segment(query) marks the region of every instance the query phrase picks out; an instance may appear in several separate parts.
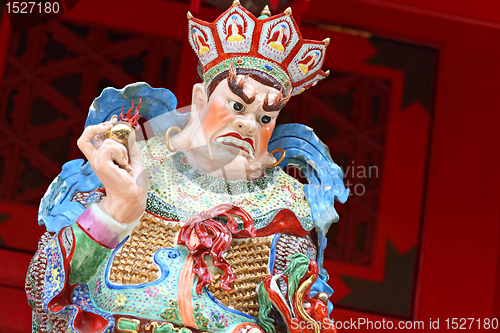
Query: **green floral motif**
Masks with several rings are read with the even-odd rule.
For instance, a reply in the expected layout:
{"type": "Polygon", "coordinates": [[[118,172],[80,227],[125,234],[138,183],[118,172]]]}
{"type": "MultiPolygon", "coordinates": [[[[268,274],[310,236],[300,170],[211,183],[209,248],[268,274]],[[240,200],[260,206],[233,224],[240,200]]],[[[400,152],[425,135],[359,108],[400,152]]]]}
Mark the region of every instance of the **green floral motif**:
{"type": "Polygon", "coordinates": [[[154,191],[159,192],[160,189],[160,185],[156,182],[152,182],[150,185],[150,190],[154,191]]]}
{"type": "Polygon", "coordinates": [[[209,318],[206,317],[202,311],[203,307],[200,302],[199,304],[198,302],[194,304],[194,315],[196,323],[198,329],[203,330],[208,330],[209,318]]]}
{"type": "Polygon", "coordinates": [[[117,310],[123,310],[125,306],[127,303],[127,297],[121,294],[118,294],[114,302],[117,310]]]}
{"type": "MultiPolygon", "coordinates": [[[[38,333],[39,331],[41,326],[41,322],[35,311],[33,311],[32,314],[32,333],[38,333]]],[[[31,304],[30,305],[31,307],[31,304]]]]}
{"type": "Polygon", "coordinates": [[[227,328],[228,324],[228,321],[224,314],[219,312],[220,311],[212,310],[210,316],[210,328],[214,327],[218,329],[223,329],[227,328]]]}
{"type": "Polygon", "coordinates": [[[183,325],[182,321],[180,317],[177,300],[173,298],[172,298],[167,301],[168,307],[163,310],[162,311],[160,315],[161,315],[161,317],[171,322],[179,325],[183,325]]]}

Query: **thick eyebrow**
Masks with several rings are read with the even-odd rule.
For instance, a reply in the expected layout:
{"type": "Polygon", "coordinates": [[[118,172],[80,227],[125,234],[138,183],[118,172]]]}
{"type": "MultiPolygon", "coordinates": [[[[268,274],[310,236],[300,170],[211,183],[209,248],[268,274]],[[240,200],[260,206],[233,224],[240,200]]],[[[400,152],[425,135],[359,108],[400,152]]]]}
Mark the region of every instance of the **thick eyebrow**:
{"type": "Polygon", "coordinates": [[[253,103],[256,97],[256,95],[254,92],[253,96],[247,96],[243,89],[244,88],[244,84],[247,80],[249,78],[249,74],[237,82],[237,74],[236,70],[233,65],[232,63],[231,66],[229,70],[228,81],[228,85],[231,91],[242,99],[246,104],[249,104],[253,103]]]}
{"type": "Polygon", "coordinates": [[[271,111],[280,111],[285,105],[289,100],[291,96],[291,94],[289,94],[289,96],[285,98],[283,96],[283,91],[281,87],[280,90],[274,102],[270,105],[268,104],[269,96],[269,90],[265,97],[263,103],[263,110],[270,112],[271,111]]]}

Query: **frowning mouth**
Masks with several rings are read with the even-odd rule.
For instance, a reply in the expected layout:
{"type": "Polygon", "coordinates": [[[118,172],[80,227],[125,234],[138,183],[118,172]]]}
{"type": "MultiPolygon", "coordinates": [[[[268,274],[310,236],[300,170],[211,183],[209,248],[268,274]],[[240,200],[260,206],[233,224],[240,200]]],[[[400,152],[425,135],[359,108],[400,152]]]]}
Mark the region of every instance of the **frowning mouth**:
{"type": "Polygon", "coordinates": [[[244,151],[250,155],[253,160],[254,156],[254,141],[250,138],[242,138],[238,133],[234,132],[229,133],[225,134],[216,138],[214,142],[219,142],[225,145],[231,146],[240,149],[244,151]]]}

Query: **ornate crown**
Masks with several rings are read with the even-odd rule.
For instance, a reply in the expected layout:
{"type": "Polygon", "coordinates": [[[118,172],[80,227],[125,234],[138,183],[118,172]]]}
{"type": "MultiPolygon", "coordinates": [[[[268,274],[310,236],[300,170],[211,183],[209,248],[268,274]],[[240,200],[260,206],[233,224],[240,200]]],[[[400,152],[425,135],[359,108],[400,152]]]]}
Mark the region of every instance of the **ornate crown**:
{"type": "Polygon", "coordinates": [[[266,7],[261,16],[257,18],[240,5],[239,1],[235,0],[230,8],[213,22],[209,23],[195,18],[188,12],[189,28],[189,41],[200,61],[203,71],[204,84],[208,87],[212,80],[221,73],[230,69],[232,63],[235,68],[248,68],[258,70],[269,75],[278,81],[284,89],[286,95],[296,95],[314,85],[328,75],[329,71],[325,72],[320,69],[324,61],[326,48],[329,43],[329,38],[322,41],[314,41],[302,39],[299,29],[291,14],[291,8],[287,9],[284,13],[272,16],[266,7]]]}

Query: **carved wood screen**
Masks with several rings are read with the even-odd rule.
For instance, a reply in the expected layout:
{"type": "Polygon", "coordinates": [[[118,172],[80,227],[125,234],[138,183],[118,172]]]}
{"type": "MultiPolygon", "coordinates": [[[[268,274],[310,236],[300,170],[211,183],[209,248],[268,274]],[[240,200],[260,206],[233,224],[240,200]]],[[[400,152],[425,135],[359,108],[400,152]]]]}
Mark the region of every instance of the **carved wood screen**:
{"type": "Polygon", "coordinates": [[[57,20],[12,35],[7,56],[0,94],[0,107],[5,111],[0,116],[0,132],[3,139],[0,145],[0,199],[21,204],[37,205],[51,181],[59,174],[62,164],[71,159],[83,157],[76,146],[76,141],[82,131],[90,103],[107,87],[122,87],[131,82],[144,81],[155,87],[175,85],[178,70],[181,44],[178,40],[137,33],[132,30],[125,32],[100,26],[73,23],[57,20]]]}

